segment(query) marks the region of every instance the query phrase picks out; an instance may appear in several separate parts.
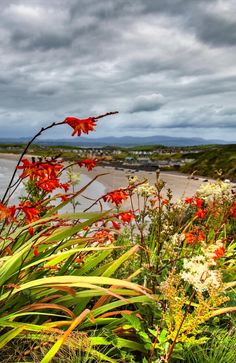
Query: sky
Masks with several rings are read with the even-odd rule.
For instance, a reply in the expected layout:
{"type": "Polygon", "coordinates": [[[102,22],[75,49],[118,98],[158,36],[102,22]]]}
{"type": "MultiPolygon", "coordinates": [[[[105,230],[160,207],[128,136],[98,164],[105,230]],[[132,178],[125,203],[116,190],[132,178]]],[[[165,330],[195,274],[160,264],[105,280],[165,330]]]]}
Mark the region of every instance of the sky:
{"type": "MultiPolygon", "coordinates": [[[[109,136],[144,136],[159,135],[195,137],[236,141],[236,0],[19,0],[0,0],[0,137],[31,136],[42,127],[54,121],[61,121],[68,116],[84,118],[101,114],[111,111],[119,111],[118,115],[102,119],[98,124],[96,132],[92,137],[109,136]]],[[[54,129],[44,137],[49,138],[69,138],[72,132],[65,125],[54,129]]]]}

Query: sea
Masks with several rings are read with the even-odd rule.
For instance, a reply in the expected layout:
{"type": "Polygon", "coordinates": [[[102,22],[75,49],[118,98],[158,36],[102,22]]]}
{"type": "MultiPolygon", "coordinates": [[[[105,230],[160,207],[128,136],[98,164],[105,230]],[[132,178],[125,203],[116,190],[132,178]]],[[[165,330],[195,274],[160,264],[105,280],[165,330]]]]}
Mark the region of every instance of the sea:
{"type": "MultiPolygon", "coordinates": [[[[105,187],[101,182],[95,181],[75,200],[78,204],[75,211],[79,212],[82,211],[90,206],[93,202],[95,200],[106,193],[105,187]]],[[[17,161],[8,159],[0,159],[0,200],[3,196],[5,191],[14,171],[17,161]]],[[[19,203],[19,198],[26,195],[25,188],[22,182],[10,199],[8,204],[9,206],[15,204],[19,203]]],[[[79,178],[80,182],[79,184],[75,186],[75,191],[77,191],[87,184],[91,179],[86,175],[80,174],[79,178]]],[[[72,212],[73,208],[71,204],[68,204],[63,210],[63,212],[72,212]]],[[[92,207],[89,211],[100,211],[100,205],[98,204],[92,207]]],[[[15,181],[17,180],[22,170],[18,170],[15,181]]],[[[103,204],[103,209],[109,209],[108,204],[103,204]]],[[[55,193],[63,193],[64,190],[57,189],[55,193]]],[[[64,175],[63,182],[67,181],[66,180],[64,175]]],[[[70,190],[66,193],[69,193],[73,190],[70,190]]]]}

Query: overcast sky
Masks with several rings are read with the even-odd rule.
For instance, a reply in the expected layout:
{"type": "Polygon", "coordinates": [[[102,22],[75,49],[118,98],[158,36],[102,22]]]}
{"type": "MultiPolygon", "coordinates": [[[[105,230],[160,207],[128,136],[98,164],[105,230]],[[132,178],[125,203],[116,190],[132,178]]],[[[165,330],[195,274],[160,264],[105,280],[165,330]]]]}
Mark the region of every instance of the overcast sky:
{"type": "MultiPolygon", "coordinates": [[[[119,115],[104,119],[98,124],[97,131],[93,136],[116,136],[131,135],[141,136],[158,135],[181,136],[198,136],[206,138],[214,138],[236,141],[236,0],[18,0],[0,0],[0,137],[13,137],[33,135],[34,131],[50,122],[62,120],[67,116],[87,117],[110,111],[119,110],[119,115]]],[[[68,137],[70,133],[64,126],[46,137],[68,137]]]]}

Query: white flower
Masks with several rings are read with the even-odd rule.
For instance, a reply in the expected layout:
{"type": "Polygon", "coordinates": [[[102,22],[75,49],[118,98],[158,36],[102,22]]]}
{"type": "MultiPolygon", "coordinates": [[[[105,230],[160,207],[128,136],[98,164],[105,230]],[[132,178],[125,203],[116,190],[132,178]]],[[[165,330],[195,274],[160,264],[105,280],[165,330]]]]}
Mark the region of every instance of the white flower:
{"type": "Polygon", "coordinates": [[[218,199],[222,198],[223,195],[227,197],[231,196],[230,195],[231,185],[222,181],[217,181],[215,182],[209,182],[205,184],[202,184],[197,191],[197,194],[203,199],[207,201],[212,200],[218,199]]]}
{"type": "Polygon", "coordinates": [[[186,235],[182,234],[175,233],[171,238],[171,244],[175,246],[176,245],[181,245],[179,244],[185,240],[185,236],[186,235]]]}
{"type": "Polygon", "coordinates": [[[138,195],[145,197],[148,197],[155,194],[156,192],[156,188],[154,186],[150,186],[148,182],[144,183],[143,184],[138,186],[135,190],[136,191],[138,195]]]}
{"type": "Polygon", "coordinates": [[[184,259],[183,270],[180,274],[181,278],[191,284],[195,290],[200,291],[207,291],[211,287],[218,288],[221,284],[221,273],[217,270],[210,270],[210,266],[205,256],[199,255],[188,259],[184,259]]]}

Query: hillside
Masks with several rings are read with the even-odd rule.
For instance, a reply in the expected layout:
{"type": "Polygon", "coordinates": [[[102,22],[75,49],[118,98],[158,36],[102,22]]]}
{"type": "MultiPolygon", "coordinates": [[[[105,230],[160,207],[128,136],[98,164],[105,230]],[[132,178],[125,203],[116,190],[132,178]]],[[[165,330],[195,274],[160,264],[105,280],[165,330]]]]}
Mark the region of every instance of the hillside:
{"type": "Polygon", "coordinates": [[[193,155],[188,155],[195,158],[194,162],[184,165],[181,169],[181,171],[187,173],[191,173],[195,172],[200,175],[207,176],[216,177],[218,173],[222,172],[222,178],[228,178],[232,180],[236,181],[236,144],[229,145],[224,145],[216,146],[210,149],[204,150],[198,153],[193,155]]]}

